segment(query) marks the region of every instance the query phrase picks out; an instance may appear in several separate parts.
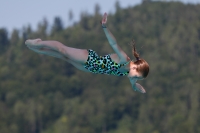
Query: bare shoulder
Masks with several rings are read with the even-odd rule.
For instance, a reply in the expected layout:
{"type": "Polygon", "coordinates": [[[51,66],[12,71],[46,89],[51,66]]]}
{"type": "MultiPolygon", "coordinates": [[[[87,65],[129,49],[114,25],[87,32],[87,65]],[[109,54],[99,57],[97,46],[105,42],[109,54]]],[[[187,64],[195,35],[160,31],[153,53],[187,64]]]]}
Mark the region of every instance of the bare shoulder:
{"type": "Polygon", "coordinates": [[[127,62],[131,60],[130,59],[126,54],[124,59],[120,59],[118,55],[116,54],[111,54],[110,56],[111,58],[114,62],[122,64],[127,62]]]}

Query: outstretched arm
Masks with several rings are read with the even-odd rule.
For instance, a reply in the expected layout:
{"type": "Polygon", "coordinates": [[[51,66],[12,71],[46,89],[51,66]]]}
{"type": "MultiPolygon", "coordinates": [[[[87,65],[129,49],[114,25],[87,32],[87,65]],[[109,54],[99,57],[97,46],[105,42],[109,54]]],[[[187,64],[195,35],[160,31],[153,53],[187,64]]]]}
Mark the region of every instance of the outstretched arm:
{"type": "Polygon", "coordinates": [[[101,24],[102,22],[102,27],[107,38],[109,43],[120,59],[122,61],[127,62],[125,61],[129,60],[129,58],[123,50],[119,47],[115,38],[108,28],[106,27],[107,17],[107,13],[104,13],[104,14],[101,24]]]}
{"type": "Polygon", "coordinates": [[[136,79],[130,78],[129,79],[133,89],[136,91],[140,92],[141,93],[146,93],[146,91],[143,87],[143,85],[142,87],[139,83],[135,83],[138,81],[136,79]]]}

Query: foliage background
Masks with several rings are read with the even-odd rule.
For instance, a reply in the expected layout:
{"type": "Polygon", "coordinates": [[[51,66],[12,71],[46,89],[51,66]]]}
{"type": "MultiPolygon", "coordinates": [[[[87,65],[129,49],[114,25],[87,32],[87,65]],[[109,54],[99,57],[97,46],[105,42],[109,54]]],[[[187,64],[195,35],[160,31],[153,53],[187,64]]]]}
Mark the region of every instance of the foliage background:
{"type": "Polygon", "coordinates": [[[102,15],[98,12],[100,7],[96,8],[94,14],[82,13],[80,22],[76,23],[69,27],[63,27],[61,17],[55,17],[54,24],[51,28],[45,19],[38,23],[38,29],[34,32],[29,25],[22,30],[14,29],[9,38],[6,28],[0,28],[0,133],[69,133],[165,133],[194,133],[200,132],[200,115],[199,111],[200,107],[200,84],[199,80],[200,68],[200,5],[185,4],[178,2],[144,2],[140,5],[121,10],[119,3],[116,7],[116,12],[109,15],[108,27],[112,31],[123,50],[131,56],[130,46],[128,44],[132,39],[136,39],[138,51],[143,58],[149,62],[150,66],[150,73],[146,80],[139,81],[147,90],[147,94],[141,94],[133,91],[126,77],[117,77],[105,75],[96,75],[79,71],[69,64],[55,58],[37,54],[29,50],[24,44],[25,40],[29,38],[40,38],[44,40],[57,40],[71,47],[84,48],[90,48],[96,50],[101,55],[113,52],[108,43],[99,23],[102,15]],[[50,33],[47,29],[51,29],[50,33]]]}

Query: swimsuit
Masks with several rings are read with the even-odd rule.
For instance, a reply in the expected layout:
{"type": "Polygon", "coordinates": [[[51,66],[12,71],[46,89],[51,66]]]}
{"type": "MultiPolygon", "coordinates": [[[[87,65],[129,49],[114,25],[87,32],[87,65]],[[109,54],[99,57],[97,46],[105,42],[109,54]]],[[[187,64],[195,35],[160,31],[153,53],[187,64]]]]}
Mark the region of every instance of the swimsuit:
{"type": "Polygon", "coordinates": [[[102,56],[98,56],[98,54],[94,51],[90,49],[88,51],[88,58],[84,66],[86,69],[93,73],[107,74],[109,75],[124,76],[128,74],[129,72],[130,71],[124,72],[120,72],[119,69],[122,68],[120,67],[125,65],[128,63],[123,64],[119,64],[114,62],[111,58],[109,54],[107,55],[102,56]]]}

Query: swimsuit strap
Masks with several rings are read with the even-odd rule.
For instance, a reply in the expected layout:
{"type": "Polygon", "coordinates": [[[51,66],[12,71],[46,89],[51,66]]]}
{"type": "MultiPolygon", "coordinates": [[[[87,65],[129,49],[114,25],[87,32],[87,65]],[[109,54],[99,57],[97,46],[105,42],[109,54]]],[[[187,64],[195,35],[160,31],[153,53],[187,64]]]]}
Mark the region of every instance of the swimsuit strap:
{"type": "Polygon", "coordinates": [[[125,66],[132,61],[129,61],[123,64],[119,64],[122,66],[125,66]]]}
{"type": "MultiPolygon", "coordinates": [[[[118,63],[116,63],[120,65],[121,66],[119,67],[124,66],[131,62],[132,60],[129,61],[123,64],[118,63]]],[[[111,59],[110,55],[112,54],[108,54],[110,58],[111,59]]]]}

